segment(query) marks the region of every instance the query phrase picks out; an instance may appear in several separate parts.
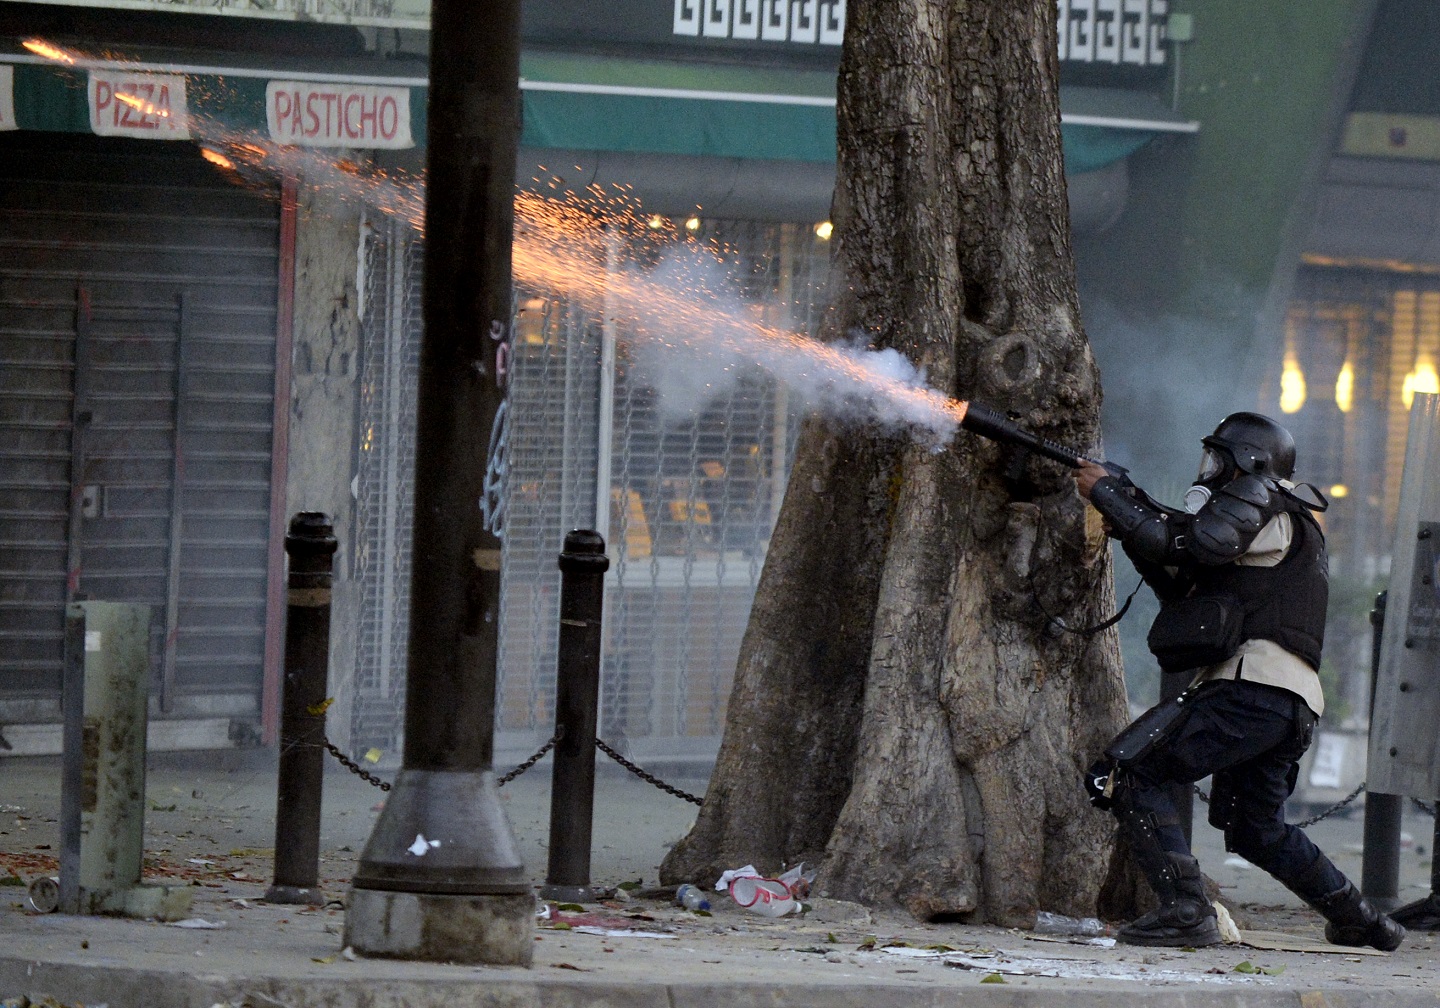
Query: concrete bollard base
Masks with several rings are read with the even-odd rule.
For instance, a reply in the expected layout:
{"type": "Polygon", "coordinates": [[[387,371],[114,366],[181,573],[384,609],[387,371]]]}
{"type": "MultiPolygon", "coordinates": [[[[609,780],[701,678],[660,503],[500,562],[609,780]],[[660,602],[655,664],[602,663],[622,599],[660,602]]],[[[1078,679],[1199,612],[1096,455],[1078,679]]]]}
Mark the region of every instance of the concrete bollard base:
{"type": "Polygon", "coordinates": [[[191,914],[195,889],[187,885],[141,884],[135,886],[105,891],[81,890],[81,913],[112,915],[169,922],[183,920],[191,914]]]}
{"type": "Polygon", "coordinates": [[[557,902],[582,903],[599,901],[610,897],[612,887],[550,884],[539,886],[538,893],[540,899],[557,902]]]}
{"type": "Polygon", "coordinates": [[[301,887],[276,884],[269,887],[263,897],[266,902],[279,904],[321,906],[327,902],[326,895],[320,887],[301,887]]]}
{"type": "Polygon", "coordinates": [[[533,955],[536,898],[531,894],[449,895],[351,888],[348,901],[343,942],[361,956],[451,963],[531,966],[533,955]]]}

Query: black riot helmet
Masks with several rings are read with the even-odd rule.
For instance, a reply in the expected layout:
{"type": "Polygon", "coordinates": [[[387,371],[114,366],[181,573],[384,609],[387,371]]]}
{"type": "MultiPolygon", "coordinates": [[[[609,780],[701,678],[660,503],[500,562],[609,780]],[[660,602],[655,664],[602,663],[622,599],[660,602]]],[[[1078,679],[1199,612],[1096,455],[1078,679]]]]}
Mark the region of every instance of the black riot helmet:
{"type": "Polygon", "coordinates": [[[1237,412],[1223,419],[1212,434],[1201,439],[1206,448],[1197,482],[1205,485],[1218,486],[1228,482],[1240,472],[1281,479],[1289,479],[1293,474],[1296,455],[1294,440],[1288,431],[1270,418],[1253,412],[1237,412]]]}

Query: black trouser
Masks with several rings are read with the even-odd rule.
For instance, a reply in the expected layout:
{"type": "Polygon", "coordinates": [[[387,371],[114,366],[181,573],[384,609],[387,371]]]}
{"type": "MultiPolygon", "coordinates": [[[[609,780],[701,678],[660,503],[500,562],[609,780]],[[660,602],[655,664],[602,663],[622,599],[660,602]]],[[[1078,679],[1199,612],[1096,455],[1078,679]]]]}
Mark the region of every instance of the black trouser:
{"type": "Polygon", "coordinates": [[[1301,829],[1284,821],[1284,806],[1298,778],[1298,762],[1310,744],[1316,717],[1297,695],[1283,689],[1241,680],[1227,680],[1205,685],[1186,700],[1188,714],[1169,737],[1124,769],[1131,804],[1140,812],[1150,814],[1158,842],[1165,851],[1189,855],[1189,849],[1166,783],[1190,783],[1214,775],[1209,822],[1225,831],[1226,848],[1262,868],[1305,898],[1314,898],[1343,887],[1346,881],[1301,829]]]}

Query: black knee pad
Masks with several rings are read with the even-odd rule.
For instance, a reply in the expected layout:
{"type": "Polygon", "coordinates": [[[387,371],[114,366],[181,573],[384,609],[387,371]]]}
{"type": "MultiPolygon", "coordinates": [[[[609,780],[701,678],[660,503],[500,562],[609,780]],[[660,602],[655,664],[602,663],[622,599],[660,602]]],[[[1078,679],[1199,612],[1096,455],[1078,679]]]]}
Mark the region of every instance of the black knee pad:
{"type": "Polygon", "coordinates": [[[1286,835],[1284,828],[1269,823],[1259,826],[1237,816],[1225,830],[1225,847],[1228,852],[1234,853],[1267,871],[1271,870],[1271,852],[1282,846],[1286,835]]]}
{"type": "Polygon", "coordinates": [[[1111,774],[1111,812],[1124,828],[1140,830],[1147,833],[1153,833],[1158,825],[1154,812],[1143,807],[1137,800],[1137,791],[1133,777],[1122,767],[1116,767],[1111,774]]]}

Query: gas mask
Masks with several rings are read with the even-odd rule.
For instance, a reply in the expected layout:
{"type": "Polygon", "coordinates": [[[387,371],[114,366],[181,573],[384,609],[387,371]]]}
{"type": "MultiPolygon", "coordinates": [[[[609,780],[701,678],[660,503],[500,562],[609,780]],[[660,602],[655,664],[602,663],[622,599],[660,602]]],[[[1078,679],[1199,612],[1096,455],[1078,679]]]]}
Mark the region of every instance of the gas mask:
{"type": "Polygon", "coordinates": [[[1197,483],[1189,488],[1183,497],[1183,505],[1186,512],[1193,515],[1198,513],[1209,500],[1212,495],[1210,488],[1197,483]]]}
{"type": "Polygon", "coordinates": [[[1184,496],[1184,509],[1191,514],[1197,514],[1209,500],[1214,489],[1224,485],[1235,477],[1237,468],[1229,453],[1220,448],[1208,444],[1204,447],[1195,483],[1189,489],[1184,496]]]}

